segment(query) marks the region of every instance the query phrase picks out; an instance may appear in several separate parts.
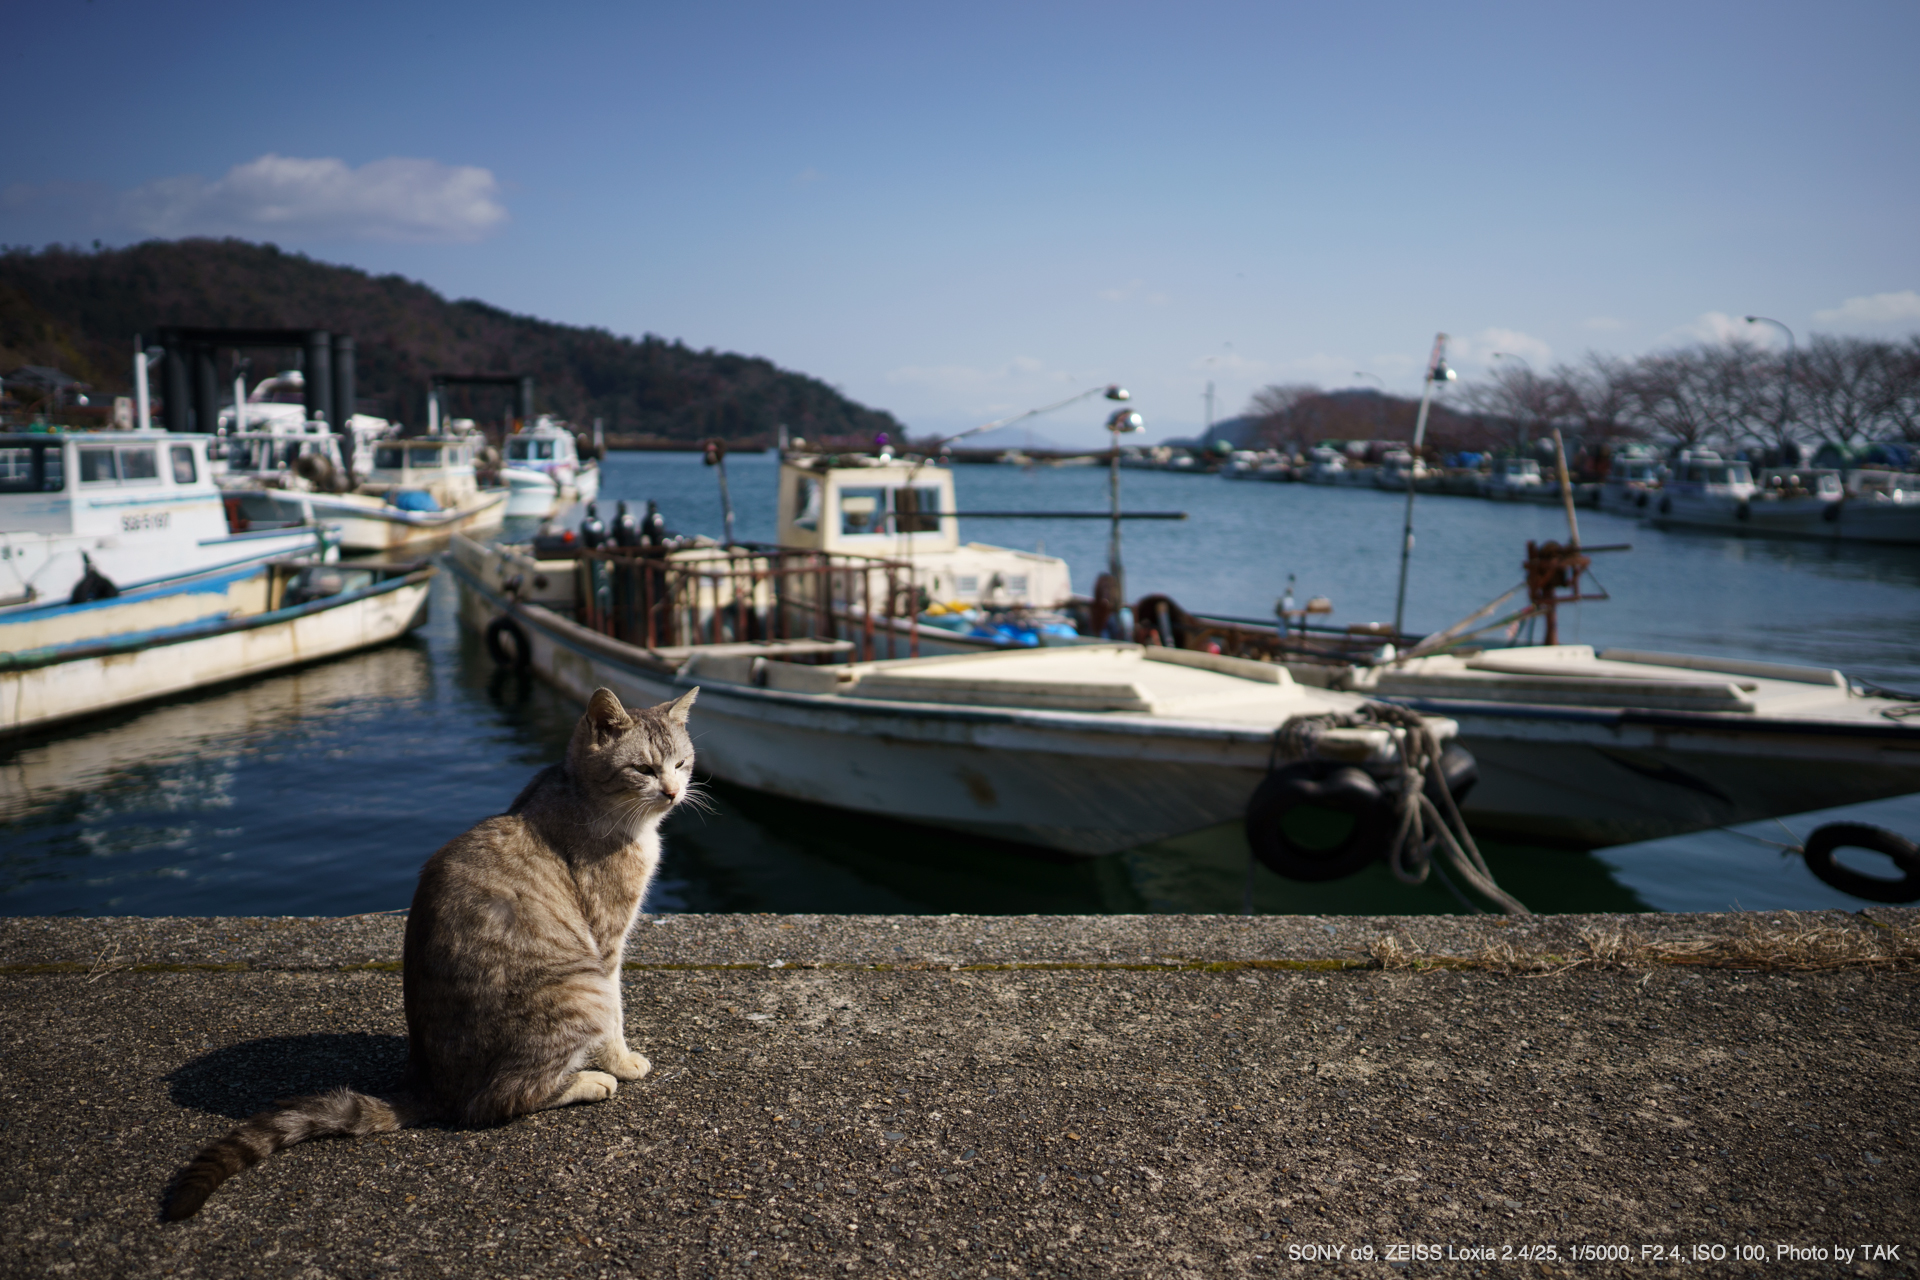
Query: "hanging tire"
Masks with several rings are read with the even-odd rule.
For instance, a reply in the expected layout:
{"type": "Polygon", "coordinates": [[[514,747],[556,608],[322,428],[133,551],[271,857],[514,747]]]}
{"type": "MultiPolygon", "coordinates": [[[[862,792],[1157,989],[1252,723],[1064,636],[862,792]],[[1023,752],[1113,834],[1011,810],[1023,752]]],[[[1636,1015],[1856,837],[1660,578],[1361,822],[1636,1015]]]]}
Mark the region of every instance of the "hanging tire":
{"type": "Polygon", "coordinates": [[[1735,511],[1736,519],[1741,522],[1751,521],[1751,508],[1749,502],[1743,500],[1737,504],[1735,511]]]}
{"type": "Polygon", "coordinates": [[[1822,510],[1821,517],[1824,522],[1831,523],[1837,523],[1842,516],[1843,500],[1828,503],[1822,510]]]}
{"type": "Polygon", "coordinates": [[[1648,494],[1643,491],[1635,496],[1634,505],[1640,509],[1644,509],[1648,504],[1648,494]]]}
{"type": "Polygon", "coordinates": [[[1296,881],[1321,882],[1344,878],[1383,856],[1394,833],[1394,806],[1364,769],[1325,761],[1308,760],[1290,764],[1267,775],[1249,802],[1244,825],[1251,852],[1273,873],[1296,881]]]}
{"type": "Polygon", "coordinates": [[[490,622],[484,632],[484,639],[488,655],[496,665],[517,672],[525,672],[530,668],[532,652],[530,643],[523,629],[510,617],[502,616],[490,622]]]}
{"type": "Polygon", "coordinates": [[[1804,857],[1809,870],[1824,883],[1852,896],[1880,903],[1908,903],[1920,901],[1920,845],[1889,830],[1865,824],[1833,823],[1815,830],[1805,844],[1804,857]],[[1859,848],[1886,855],[1903,874],[1897,880],[1857,872],[1839,863],[1832,855],[1839,848],[1859,848]]]}
{"type": "Polygon", "coordinates": [[[1672,509],[1672,502],[1670,496],[1663,496],[1659,504],[1658,509],[1661,514],[1669,514],[1672,509]]]}

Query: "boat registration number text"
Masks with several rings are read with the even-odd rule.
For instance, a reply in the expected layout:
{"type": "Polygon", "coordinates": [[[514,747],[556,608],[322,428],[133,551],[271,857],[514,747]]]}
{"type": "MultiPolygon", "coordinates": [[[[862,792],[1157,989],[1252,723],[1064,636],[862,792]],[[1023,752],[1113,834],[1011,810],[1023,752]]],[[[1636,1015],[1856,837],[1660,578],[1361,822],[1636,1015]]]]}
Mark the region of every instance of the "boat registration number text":
{"type": "Polygon", "coordinates": [[[170,513],[164,511],[154,512],[126,513],[121,515],[122,532],[129,533],[168,528],[170,513]]]}

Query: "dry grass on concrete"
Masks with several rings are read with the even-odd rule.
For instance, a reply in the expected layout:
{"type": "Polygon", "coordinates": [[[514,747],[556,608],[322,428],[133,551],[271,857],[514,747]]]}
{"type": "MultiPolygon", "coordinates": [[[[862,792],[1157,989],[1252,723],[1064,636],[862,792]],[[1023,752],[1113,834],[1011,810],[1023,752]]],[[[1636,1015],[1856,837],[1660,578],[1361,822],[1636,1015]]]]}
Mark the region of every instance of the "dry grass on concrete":
{"type": "Polygon", "coordinates": [[[1580,930],[1578,948],[1557,952],[1496,939],[1468,958],[1424,956],[1390,935],[1374,940],[1368,954],[1381,969],[1474,968],[1516,974],[1565,972],[1580,969],[1649,969],[1659,966],[1697,966],[1778,972],[1809,972],[1848,969],[1902,969],[1920,967],[1920,926],[1884,924],[1858,915],[1838,920],[1829,917],[1784,916],[1743,920],[1736,928],[1693,937],[1650,939],[1618,923],[1580,930]]]}

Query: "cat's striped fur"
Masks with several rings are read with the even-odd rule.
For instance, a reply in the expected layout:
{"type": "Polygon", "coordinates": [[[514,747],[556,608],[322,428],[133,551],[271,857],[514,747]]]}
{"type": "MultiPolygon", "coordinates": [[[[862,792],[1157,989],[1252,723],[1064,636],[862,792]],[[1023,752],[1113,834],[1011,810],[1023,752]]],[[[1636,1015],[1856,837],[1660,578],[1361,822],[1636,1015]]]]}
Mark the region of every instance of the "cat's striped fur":
{"type": "Polygon", "coordinates": [[[537,774],[505,814],[486,820],[437,851],[423,867],[406,926],[402,976],[410,1045],[406,1076],[395,1096],[380,1098],[345,1090],[282,1102],[206,1148],[175,1177],[163,1210],[171,1221],[191,1216],[224,1180],[266,1156],[309,1138],[383,1133],[425,1120],[488,1126],[535,1110],[610,1097],[621,1080],[637,1080],[651,1068],[625,1041],[620,976],[625,941],[659,860],[659,821],[690,792],[693,748],[685,725],[697,690],[649,710],[628,711],[609,690],[599,689],[573,733],[564,762],[537,774]]]}

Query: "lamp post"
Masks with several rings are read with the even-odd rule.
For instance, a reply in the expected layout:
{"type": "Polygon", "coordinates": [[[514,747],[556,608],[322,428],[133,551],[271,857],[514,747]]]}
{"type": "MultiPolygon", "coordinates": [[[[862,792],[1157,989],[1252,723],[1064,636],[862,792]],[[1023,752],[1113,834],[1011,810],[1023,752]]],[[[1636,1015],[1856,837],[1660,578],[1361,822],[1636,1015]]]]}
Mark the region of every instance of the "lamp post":
{"type": "MultiPolygon", "coordinates": [[[[1410,452],[1415,463],[1423,441],[1435,384],[1455,380],[1457,374],[1445,364],[1445,350],[1449,335],[1438,333],[1423,382],[1423,392],[1418,411],[1410,452]]],[[[1393,628],[1396,639],[1401,635],[1410,558],[1414,540],[1413,521],[1415,498],[1415,467],[1410,463],[1408,469],[1405,514],[1399,580],[1393,628]]]]}
{"type": "MultiPolygon", "coordinates": [[[[1781,420],[1776,430],[1777,443],[1784,445],[1786,432],[1791,414],[1791,403],[1796,347],[1795,337],[1792,330],[1782,322],[1767,317],[1748,315],[1744,317],[1747,324],[1769,324],[1778,328],[1786,334],[1789,343],[1785,371],[1785,382],[1782,392],[1781,420]]],[[[1789,465],[1782,458],[1781,465],[1789,465]]]]}
{"type": "MultiPolygon", "coordinates": [[[[1121,435],[1144,431],[1144,420],[1138,412],[1122,409],[1112,413],[1105,424],[1112,438],[1109,460],[1110,500],[1111,519],[1110,526],[1109,570],[1115,595],[1114,627],[1119,630],[1121,639],[1129,639],[1123,617],[1127,609],[1125,575],[1122,557],[1119,463],[1121,435]]],[[[1109,398],[1126,399],[1126,392],[1117,388],[1121,394],[1109,398]]]]}

